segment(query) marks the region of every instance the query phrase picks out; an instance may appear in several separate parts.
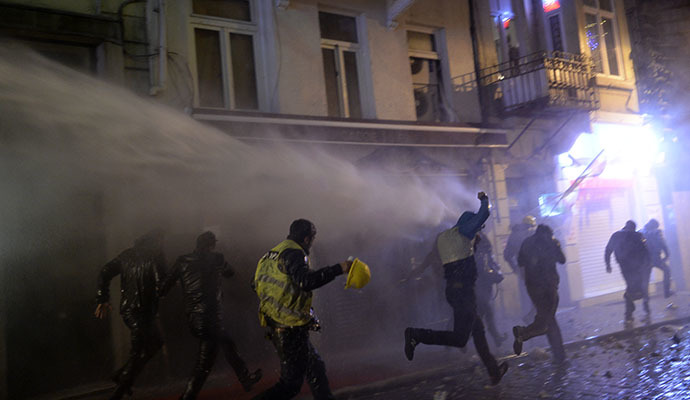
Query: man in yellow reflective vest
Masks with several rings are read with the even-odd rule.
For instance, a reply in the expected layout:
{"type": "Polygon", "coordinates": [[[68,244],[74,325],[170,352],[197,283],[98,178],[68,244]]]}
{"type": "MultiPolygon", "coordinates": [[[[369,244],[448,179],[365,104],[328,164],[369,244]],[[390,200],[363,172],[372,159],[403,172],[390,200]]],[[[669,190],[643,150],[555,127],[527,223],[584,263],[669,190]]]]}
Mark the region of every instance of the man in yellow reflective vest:
{"type": "Polygon", "coordinates": [[[349,272],[352,262],[346,261],[316,270],[310,270],[308,256],[316,235],[316,229],[313,223],[305,219],[297,219],[291,225],[288,237],[263,256],[258,263],[253,285],[260,300],[259,315],[262,326],[267,326],[270,330],[270,337],[276,349],[281,362],[281,375],[278,383],[254,399],[291,399],[299,393],[305,377],[315,399],[333,399],[326,374],[325,365],[309,339],[309,330],[319,330],[319,324],[311,309],[312,291],[332,281],[339,275],[349,272]]]}
{"type": "Polygon", "coordinates": [[[453,309],[454,331],[440,331],[408,327],[404,333],[405,346],[403,351],[410,362],[414,356],[415,347],[419,344],[440,345],[464,348],[471,336],[477,351],[489,374],[493,385],[498,384],[508,368],[507,363],[498,364],[496,359],[491,353],[486,339],[484,325],[477,313],[475,286],[477,278],[477,269],[474,253],[475,238],[490,214],[488,196],[483,192],[478,192],[478,198],[482,204],[476,214],[469,211],[464,212],[454,226],[438,235],[436,250],[443,266],[446,283],[445,293],[447,301],[453,309]]]}

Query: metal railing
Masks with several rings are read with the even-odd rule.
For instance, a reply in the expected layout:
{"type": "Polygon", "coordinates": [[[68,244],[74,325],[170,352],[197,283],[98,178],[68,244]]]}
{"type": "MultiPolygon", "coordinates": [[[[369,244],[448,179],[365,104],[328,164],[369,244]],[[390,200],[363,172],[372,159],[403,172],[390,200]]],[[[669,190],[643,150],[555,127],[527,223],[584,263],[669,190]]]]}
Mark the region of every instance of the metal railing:
{"type": "Polygon", "coordinates": [[[592,61],[588,56],[559,52],[548,53],[539,52],[506,62],[453,78],[454,93],[481,90],[484,98],[491,102],[498,102],[502,111],[507,112],[530,106],[538,105],[553,108],[591,110],[599,108],[598,96],[593,81],[594,74],[592,61]]]}

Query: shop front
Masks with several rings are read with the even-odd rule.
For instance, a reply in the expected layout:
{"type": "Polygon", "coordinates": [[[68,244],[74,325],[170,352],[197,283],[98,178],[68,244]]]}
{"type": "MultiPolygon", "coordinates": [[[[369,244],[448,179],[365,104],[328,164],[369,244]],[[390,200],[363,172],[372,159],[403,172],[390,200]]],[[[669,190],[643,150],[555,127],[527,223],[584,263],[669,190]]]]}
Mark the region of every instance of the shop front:
{"type": "MultiPolygon", "coordinates": [[[[566,240],[568,252],[568,280],[573,299],[577,301],[616,293],[624,290],[625,284],[615,262],[613,274],[606,273],[604,258],[605,247],[611,235],[622,228],[629,219],[635,221],[639,230],[652,217],[662,222],[662,211],[656,181],[652,173],[652,169],[657,160],[657,148],[658,140],[651,129],[641,124],[630,125],[597,121],[592,124],[593,132],[581,134],[569,151],[558,156],[559,174],[559,188],[563,194],[557,207],[550,207],[558,212],[561,223],[561,234],[566,240]]],[[[651,282],[657,282],[660,278],[655,271],[651,282]]]]}

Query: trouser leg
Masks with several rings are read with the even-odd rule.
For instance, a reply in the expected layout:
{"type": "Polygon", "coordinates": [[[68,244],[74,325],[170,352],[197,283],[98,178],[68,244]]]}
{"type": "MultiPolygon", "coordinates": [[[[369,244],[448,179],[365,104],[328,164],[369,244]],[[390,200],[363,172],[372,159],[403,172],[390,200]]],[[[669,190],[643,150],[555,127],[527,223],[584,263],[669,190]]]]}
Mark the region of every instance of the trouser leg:
{"type": "Polygon", "coordinates": [[[309,350],[308,329],[299,327],[301,328],[294,328],[274,329],[271,334],[271,338],[280,359],[281,368],[280,379],[275,385],[254,398],[256,400],[276,400],[291,399],[300,393],[309,362],[309,350]]]}
{"type": "Polygon", "coordinates": [[[111,399],[118,399],[128,392],[145,365],[155,354],[162,346],[162,339],[154,318],[146,318],[136,319],[125,315],[125,324],[131,329],[131,346],[129,358],[124,366],[117,371],[114,377],[118,384],[116,391],[111,399]]]}
{"type": "Polygon", "coordinates": [[[631,318],[633,313],[635,309],[635,305],[629,293],[629,289],[624,293],[625,307],[625,314],[626,318],[631,318]]]}
{"type": "Polygon", "coordinates": [[[219,341],[225,357],[227,361],[233,369],[240,382],[248,376],[248,369],[245,362],[240,356],[235,343],[227,332],[221,328],[219,336],[219,341]]]}
{"type": "Polygon", "coordinates": [[[647,267],[642,267],[640,270],[640,275],[639,279],[641,280],[641,284],[642,296],[644,308],[646,312],[649,312],[649,285],[651,278],[652,267],[651,266],[647,267]]]}
{"type": "Polygon", "coordinates": [[[308,345],[309,350],[308,357],[308,361],[306,373],[306,379],[315,400],[329,400],[334,399],[326,373],[325,364],[309,340],[308,345]]]}
{"type": "Polygon", "coordinates": [[[454,325],[454,331],[438,331],[426,329],[413,329],[413,338],[420,343],[435,345],[443,345],[457,347],[464,347],[472,334],[473,325],[478,318],[476,312],[476,300],[474,292],[474,281],[470,279],[457,280],[459,281],[451,280],[447,281],[446,294],[447,300],[453,309],[454,325]]]}
{"type": "Polygon", "coordinates": [[[533,303],[531,299],[527,290],[525,281],[523,276],[519,276],[518,283],[520,296],[521,310],[522,313],[521,318],[526,322],[534,316],[535,310],[533,303]]]}
{"type": "Polygon", "coordinates": [[[663,282],[664,296],[667,298],[671,296],[671,273],[669,265],[663,261],[659,263],[658,268],[662,270],[663,274],[663,282]]]}
{"type": "Polygon", "coordinates": [[[625,315],[626,319],[630,319],[635,309],[634,299],[638,291],[640,290],[639,285],[638,278],[635,273],[634,269],[627,266],[621,265],[621,271],[623,276],[626,283],[626,289],[624,293],[625,307],[625,315]]]}
{"type": "Polygon", "coordinates": [[[195,399],[203,386],[211,371],[218,351],[218,341],[216,337],[211,336],[209,337],[201,337],[199,345],[199,349],[196,363],[192,372],[192,375],[188,381],[185,391],[181,398],[183,400],[190,400],[195,399]]]}
{"type": "Polygon", "coordinates": [[[556,319],[552,318],[549,322],[548,329],[546,334],[552,351],[553,357],[555,361],[560,361],[564,360],[566,356],[562,337],[560,329],[556,319]]]}
{"type": "Polygon", "coordinates": [[[536,308],[536,314],[532,323],[521,330],[521,337],[523,341],[525,341],[533,337],[545,334],[548,329],[548,324],[550,320],[555,312],[554,306],[549,298],[548,289],[540,285],[529,285],[527,288],[529,294],[536,308]]]}
{"type": "Polygon", "coordinates": [[[485,333],[484,326],[480,318],[476,318],[472,328],[472,337],[477,352],[488,371],[489,375],[494,376],[498,374],[498,365],[495,357],[491,354],[485,333]]]}
{"type": "Polygon", "coordinates": [[[561,331],[558,323],[556,319],[556,313],[558,308],[559,300],[558,290],[557,286],[553,287],[549,286],[544,296],[547,303],[544,308],[548,313],[548,317],[546,322],[547,328],[546,335],[552,351],[553,357],[555,361],[561,361],[565,359],[565,351],[561,331]]]}

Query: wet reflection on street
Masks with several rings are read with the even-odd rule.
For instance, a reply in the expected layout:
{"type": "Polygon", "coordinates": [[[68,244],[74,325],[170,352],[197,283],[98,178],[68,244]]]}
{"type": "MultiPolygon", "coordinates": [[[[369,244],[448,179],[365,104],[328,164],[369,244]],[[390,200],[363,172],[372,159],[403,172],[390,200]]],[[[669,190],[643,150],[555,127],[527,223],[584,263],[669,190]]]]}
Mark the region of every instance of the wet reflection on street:
{"type": "Polygon", "coordinates": [[[511,368],[500,385],[493,387],[487,385],[486,373],[478,364],[473,368],[462,367],[450,368],[432,376],[402,378],[387,385],[380,385],[374,390],[362,388],[341,392],[341,399],[474,399],[608,399],[612,400],[637,399],[690,399],[690,349],[687,344],[690,339],[690,329],[688,325],[680,326],[668,324],[632,332],[620,332],[611,336],[568,347],[568,361],[558,365],[552,363],[549,352],[537,350],[523,357],[509,359],[511,368]]]}

